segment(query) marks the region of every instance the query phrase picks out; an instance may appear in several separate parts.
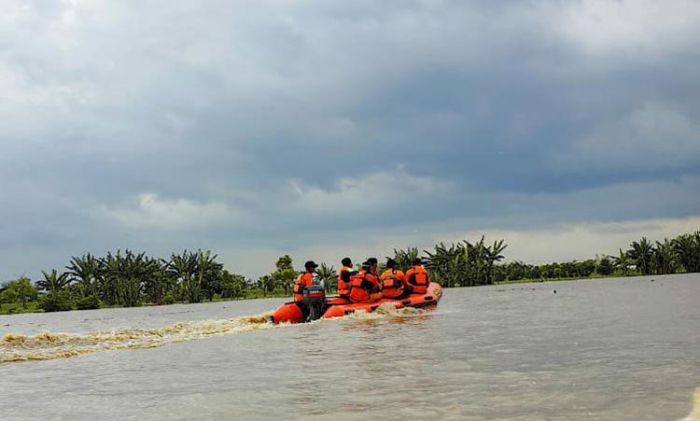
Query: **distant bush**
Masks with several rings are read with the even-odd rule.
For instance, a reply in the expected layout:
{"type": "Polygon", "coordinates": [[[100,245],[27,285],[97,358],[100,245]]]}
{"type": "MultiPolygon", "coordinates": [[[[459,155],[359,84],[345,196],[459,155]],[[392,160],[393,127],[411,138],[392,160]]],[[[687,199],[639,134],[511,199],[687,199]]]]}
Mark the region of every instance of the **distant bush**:
{"type": "Polygon", "coordinates": [[[94,309],[98,309],[102,306],[99,298],[93,295],[94,296],[89,296],[81,298],[76,302],[76,308],[79,310],[94,309]]]}
{"type": "Polygon", "coordinates": [[[167,293],[160,304],[164,304],[168,305],[170,304],[174,304],[176,301],[172,293],[167,293]]]}
{"type": "Polygon", "coordinates": [[[54,292],[51,292],[42,297],[40,305],[45,312],[68,311],[73,309],[74,302],[72,297],[69,291],[58,291],[54,292]]]}

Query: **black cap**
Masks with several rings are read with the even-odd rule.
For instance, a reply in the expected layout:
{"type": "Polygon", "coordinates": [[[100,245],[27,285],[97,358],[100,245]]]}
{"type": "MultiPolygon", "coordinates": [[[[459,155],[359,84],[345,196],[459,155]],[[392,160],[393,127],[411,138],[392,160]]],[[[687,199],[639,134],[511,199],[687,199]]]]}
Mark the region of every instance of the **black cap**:
{"type": "Polygon", "coordinates": [[[309,268],[311,267],[315,268],[319,266],[313,261],[307,261],[304,265],[305,268],[309,268]]]}
{"type": "Polygon", "coordinates": [[[417,257],[413,259],[412,264],[415,265],[422,265],[422,259],[419,257],[417,257]]]}
{"type": "Polygon", "coordinates": [[[362,264],[362,268],[369,268],[371,267],[371,263],[368,261],[370,260],[363,262],[362,264]]]}
{"type": "Polygon", "coordinates": [[[367,261],[370,265],[374,265],[378,264],[378,259],[373,257],[372,257],[367,260],[367,261]]]}
{"type": "Polygon", "coordinates": [[[386,267],[390,268],[394,268],[396,266],[396,262],[395,260],[391,258],[387,258],[386,267]]]}
{"type": "Polygon", "coordinates": [[[352,260],[348,257],[346,257],[341,260],[341,263],[346,266],[351,266],[352,264],[352,260]]]}

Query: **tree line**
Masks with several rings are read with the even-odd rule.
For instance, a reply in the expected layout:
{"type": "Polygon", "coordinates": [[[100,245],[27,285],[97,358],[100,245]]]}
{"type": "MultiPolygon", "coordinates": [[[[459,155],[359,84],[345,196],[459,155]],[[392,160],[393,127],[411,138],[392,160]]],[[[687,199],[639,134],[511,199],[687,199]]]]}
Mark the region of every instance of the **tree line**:
{"type": "MultiPolygon", "coordinates": [[[[184,251],[165,259],[125,250],[99,257],[89,254],[71,258],[63,271],[53,270],[42,272],[42,279],[34,282],[25,277],[5,283],[0,288],[0,310],[4,312],[41,310],[56,311],[75,309],[89,309],[114,306],[129,307],[151,304],[194,303],[224,299],[236,299],[291,295],[292,285],[299,272],[294,269],[292,260],[287,254],[277,260],[274,271],[255,280],[227,271],[211,251],[184,251]]],[[[502,263],[507,246],[503,239],[487,243],[483,236],[475,242],[465,241],[449,244],[441,243],[421,253],[414,247],[393,250],[393,258],[405,272],[415,257],[422,255],[432,279],[447,288],[484,285],[507,281],[555,279],[660,274],[670,274],[680,272],[700,272],[700,231],[661,241],[651,242],[645,238],[631,243],[629,248],[611,256],[604,255],[588,260],[533,265],[518,261],[502,263]]],[[[337,291],[336,268],[323,262],[317,270],[317,276],[330,294],[337,291]]]]}
{"type": "Polygon", "coordinates": [[[627,250],[619,249],[615,255],[601,255],[594,258],[581,261],[556,262],[552,263],[537,265],[528,264],[520,261],[510,262],[494,267],[493,280],[497,282],[525,280],[550,280],[557,279],[618,276],[658,275],[679,273],[683,272],[688,273],[700,272],[700,230],[692,234],[684,234],[671,239],[653,242],[644,237],[637,241],[633,241],[627,250]]]}

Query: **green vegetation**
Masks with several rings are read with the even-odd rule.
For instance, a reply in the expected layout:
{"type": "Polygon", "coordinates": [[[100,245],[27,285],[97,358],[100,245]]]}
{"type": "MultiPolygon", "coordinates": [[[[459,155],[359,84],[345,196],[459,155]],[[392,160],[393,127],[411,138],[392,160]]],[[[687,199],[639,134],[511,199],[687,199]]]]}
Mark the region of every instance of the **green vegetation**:
{"type": "Polygon", "coordinates": [[[0,314],[7,313],[18,313],[23,312],[36,311],[36,303],[34,302],[37,298],[37,289],[27,277],[22,277],[16,280],[6,283],[0,290],[0,314]]]}
{"type": "Polygon", "coordinates": [[[620,249],[617,255],[611,256],[605,255],[586,260],[538,265],[532,265],[517,261],[508,263],[494,267],[493,279],[495,283],[521,281],[538,281],[565,280],[590,278],[635,276],[644,275],[700,272],[700,231],[693,234],[683,234],[671,240],[667,239],[653,243],[644,237],[639,241],[633,241],[627,251],[620,249]]]}
{"type": "Polygon", "coordinates": [[[183,252],[179,254],[172,254],[169,259],[152,258],[143,253],[126,252],[107,253],[105,257],[99,258],[89,254],[71,258],[65,272],[54,270],[42,272],[43,278],[34,284],[26,277],[5,283],[0,289],[0,314],[39,311],[51,312],[78,309],[95,309],[103,307],[127,307],[181,303],[185,303],[280,296],[288,296],[297,273],[292,266],[292,259],[288,256],[281,257],[277,263],[277,270],[253,282],[241,275],[228,272],[210,251],[183,252]]]}
{"type": "MultiPolygon", "coordinates": [[[[277,260],[274,271],[255,280],[227,271],[210,251],[183,252],[166,259],[154,258],[127,250],[108,254],[101,258],[88,254],[78,257],[72,257],[64,273],[54,270],[42,272],[44,278],[34,283],[26,277],[4,283],[0,288],[0,314],[40,311],[62,311],[74,309],[94,309],[104,307],[125,307],[254,298],[291,296],[292,284],[298,275],[289,256],[285,255],[277,260]]],[[[431,278],[445,287],[459,287],[530,281],[544,281],[689,272],[700,272],[700,231],[661,241],[651,242],[645,238],[631,243],[629,249],[613,256],[603,255],[589,260],[533,265],[518,261],[502,263],[507,246],[503,239],[487,244],[484,237],[475,242],[464,241],[448,245],[441,243],[423,253],[431,278]]],[[[322,262],[317,271],[317,277],[329,294],[337,291],[336,269],[322,262]]],[[[403,270],[408,270],[413,259],[419,255],[419,249],[410,247],[406,249],[395,249],[392,256],[403,270]]]]}

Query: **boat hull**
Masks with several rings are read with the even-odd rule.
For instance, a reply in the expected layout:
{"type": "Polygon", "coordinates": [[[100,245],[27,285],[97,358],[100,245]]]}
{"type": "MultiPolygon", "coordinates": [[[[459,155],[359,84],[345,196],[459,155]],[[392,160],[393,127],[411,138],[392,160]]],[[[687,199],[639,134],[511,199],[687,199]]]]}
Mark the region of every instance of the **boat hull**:
{"type": "MultiPolygon", "coordinates": [[[[358,311],[369,312],[373,312],[382,305],[390,305],[398,309],[406,307],[429,309],[436,308],[442,296],[442,289],[440,285],[436,283],[430,283],[425,294],[411,294],[405,298],[395,299],[383,298],[373,302],[353,303],[339,297],[328,297],[326,300],[326,308],[322,317],[327,319],[331,318],[342,317],[358,311]]],[[[288,302],[280,306],[273,314],[272,319],[273,323],[301,323],[303,320],[302,312],[298,305],[293,302],[288,302]]]]}

